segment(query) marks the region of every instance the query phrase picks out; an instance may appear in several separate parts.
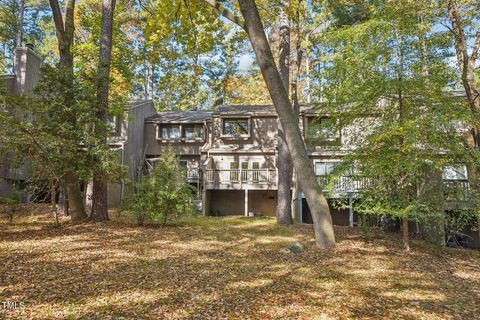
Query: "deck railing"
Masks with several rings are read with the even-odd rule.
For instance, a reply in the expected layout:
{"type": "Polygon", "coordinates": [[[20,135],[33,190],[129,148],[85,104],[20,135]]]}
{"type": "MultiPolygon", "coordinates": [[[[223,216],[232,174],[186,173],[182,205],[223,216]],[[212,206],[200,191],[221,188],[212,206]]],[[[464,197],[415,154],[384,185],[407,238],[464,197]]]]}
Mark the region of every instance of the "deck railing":
{"type": "Polygon", "coordinates": [[[332,185],[330,186],[331,178],[327,176],[317,176],[317,180],[324,191],[333,191],[336,193],[345,193],[349,192],[352,193],[356,193],[366,188],[371,185],[371,179],[364,177],[340,176],[338,179],[334,180],[332,185]]]}
{"type": "Polygon", "coordinates": [[[470,185],[468,180],[464,180],[444,179],[443,182],[444,198],[448,201],[466,201],[471,199],[470,189],[470,185]]]}
{"type": "MultiPolygon", "coordinates": [[[[198,168],[193,168],[191,169],[186,169],[186,175],[187,181],[191,182],[195,182],[199,181],[200,177],[198,168]]],[[[155,162],[159,161],[161,159],[157,158],[154,158],[150,159],[146,159],[145,162],[145,166],[146,174],[148,174],[152,171],[155,166],[155,162]]]]}
{"type": "Polygon", "coordinates": [[[207,183],[232,183],[263,184],[273,184],[277,182],[277,177],[276,170],[272,169],[207,169],[205,172],[205,179],[207,183]]]}

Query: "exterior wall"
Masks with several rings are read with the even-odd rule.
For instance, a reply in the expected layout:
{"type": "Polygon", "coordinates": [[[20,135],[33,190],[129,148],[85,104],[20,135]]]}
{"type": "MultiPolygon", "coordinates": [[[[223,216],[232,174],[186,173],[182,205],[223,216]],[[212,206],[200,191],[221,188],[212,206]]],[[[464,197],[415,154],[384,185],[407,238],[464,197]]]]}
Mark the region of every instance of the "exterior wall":
{"type": "Polygon", "coordinates": [[[245,207],[244,196],[245,198],[245,190],[210,190],[210,199],[211,199],[209,208],[210,210],[205,214],[213,216],[240,215],[244,215],[245,207]]]}
{"type": "MultiPolygon", "coordinates": [[[[16,48],[15,50],[14,75],[10,75],[2,76],[1,82],[6,88],[8,93],[23,95],[31,95],[40,77],[40,69],[43,59],[29,48],[16,48]]],[[[9,164],[8,155],[5,155],[0,161],[0,196],[8,195],[11,191],[11,185],[5,178],[12,180],[25,180],[28,172],[28,164],[18,170],[14,173],[11,172],[9,164]]]]}
{"type": "MultiPolygon", "coordinates": [[[[167,147],[172,147],[178,155],[200,155],[202,148],[206,145],[206,140],[202,141],[196,141],[188,142],[182,141],[176,142],[171,142],[159,139],[158,136],[158,129],[159,123],[147,122],[145,125],[145,154],[152,156],[158,156],[162,154],[167,147]]],[[[205,132],[205,136],[208,137],[208,128],[205,132]]]]}
{"type": "Polygon", "coordinates": [[[252,212],[256,214],[267,216],[275,216],[276,212],[277,200],[277,190],[249,190],[249,212],[252,212]]]}
{"type": "Polygon", "coordinates": [[[9,93],[13,93],[14,92],[15,84],[16,80],[14,75],[1,75],[0,78],[0,84],[5,87],[7,92],[9,93]]]}
{"type": "MultiPolygon", "coordinates": [[[[128,179],[135,181],[138,177],[139,170],[143,169],[144,155],[144,146],[145,134],[144,119],[155,114],[155,110],[152,101],[148,100],[144,101],[133,101],[130,109],[126,111],[125,117],[120,122],[119,136],[113,137],[108,141],[115,148],[117,148],[118,157],[118,161],[128,167],[128,179]]],[[[121,202],[123,197],[128,195],[129,191],[122,182],[109,184],[108,203],[108,207],[117,207],[121,202]]]]}
{"type": "Polygon", "coordinates": [[[220,148],[224,147],[229,148],[247,149],[251,148],[272,149],[276,148],[278,131],[278,122],[277,117],[273,115],[261,116],[249,116],[244,114],[234,115],[228,115],[228,117],[223,117],[217,113],[213,118],[211,143],[213,148],[220,148]],[[241,118],[250,118],[250,132],[248,138],[241,138],[227,137],[223,136],[223,118],[234,118],[236,117],[241,118]]]}
{"type": "MultiPolygon", "coordinates": [[[[207,190],[207,199],[206,214],[212,216],[244,215],[245,215],[245,190],[207,190]]],[[[276,201],[277,192],[274,190],[248,190],[248,212],[256,215],[271,216],[275,216],[276,206],[276,201]]]]}

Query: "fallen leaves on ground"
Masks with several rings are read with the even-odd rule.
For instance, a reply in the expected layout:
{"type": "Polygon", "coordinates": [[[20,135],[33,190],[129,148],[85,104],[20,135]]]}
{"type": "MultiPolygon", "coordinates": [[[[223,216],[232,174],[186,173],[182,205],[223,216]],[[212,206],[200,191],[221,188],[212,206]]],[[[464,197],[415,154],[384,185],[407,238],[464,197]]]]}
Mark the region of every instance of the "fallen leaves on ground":
{"type": "Polygon", "coordinates": [[[278,226],[274,219],[237,217],[211,218],[201,217],[185,219],[174,226],[140,228],[120,222],[70,224],[67,218],[62,218],[62,227],[52,228],[51,217],[36,213],[14,224],[0,223],[0,318],[23,319],[480,319],[480,251],[431,248],[419,240],[413,242],[413,253],[403,253],[399,234],[386,234],[370,243],[363,241],[357,230],[346,227],[335,227],[338,245],[335,249],[317,250],[312,239],[313,230],[311,225],[278,226]],[[295,241],[305,245],[305,250],[296,254],[282,250],[295,241]],[[22,307],[13,308],[11,302],[22,302],[22,307]]]}

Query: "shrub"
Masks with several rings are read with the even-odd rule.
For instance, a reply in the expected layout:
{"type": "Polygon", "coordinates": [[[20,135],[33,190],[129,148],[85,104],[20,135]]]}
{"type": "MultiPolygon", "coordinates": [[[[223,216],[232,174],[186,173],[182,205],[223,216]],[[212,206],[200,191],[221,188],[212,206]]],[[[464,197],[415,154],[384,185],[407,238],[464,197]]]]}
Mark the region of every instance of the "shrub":
{"type": "Polygon", "coordinates": [[[188,214],[193,212],[193,200],[192,187],[186,182],[186,169],[179,164],[178,158],[172,149],[168,148],[151,171],[149,175],[145,176],[140,183],[136,184],[134,193],[125,200],[122,210],[134,215],[139,225],[143,225],[147,220],[156,223],[166,224],[170,221],[175,220],[182,215],[188,214]]]}

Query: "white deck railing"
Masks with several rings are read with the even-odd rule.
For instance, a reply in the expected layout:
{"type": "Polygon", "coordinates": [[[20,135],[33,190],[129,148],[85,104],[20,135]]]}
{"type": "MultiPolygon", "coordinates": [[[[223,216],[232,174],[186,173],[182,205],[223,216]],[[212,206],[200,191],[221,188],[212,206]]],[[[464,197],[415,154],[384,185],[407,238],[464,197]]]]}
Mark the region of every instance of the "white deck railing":
{"type": "Polygon", "coordinates": [[[277,175],[276,170],[270,169],[207,169],[205,172],[205,179],[207,183],[233,183],[264,184],[272,184],[277,183],[277,175]]]}
{"type": "MultiPolygon", "coordinates": [[[[366,188],[371,185],[371,179],[364,177],[341,176],[333,182],[332,188],[335,193],[342,193],[349,192],[356,193],[366,188]]],[[[331,191],[327,187],[330,182],[330,178],[326,176],[317,176],[317,180],[324,191],[331,191]]]]}

